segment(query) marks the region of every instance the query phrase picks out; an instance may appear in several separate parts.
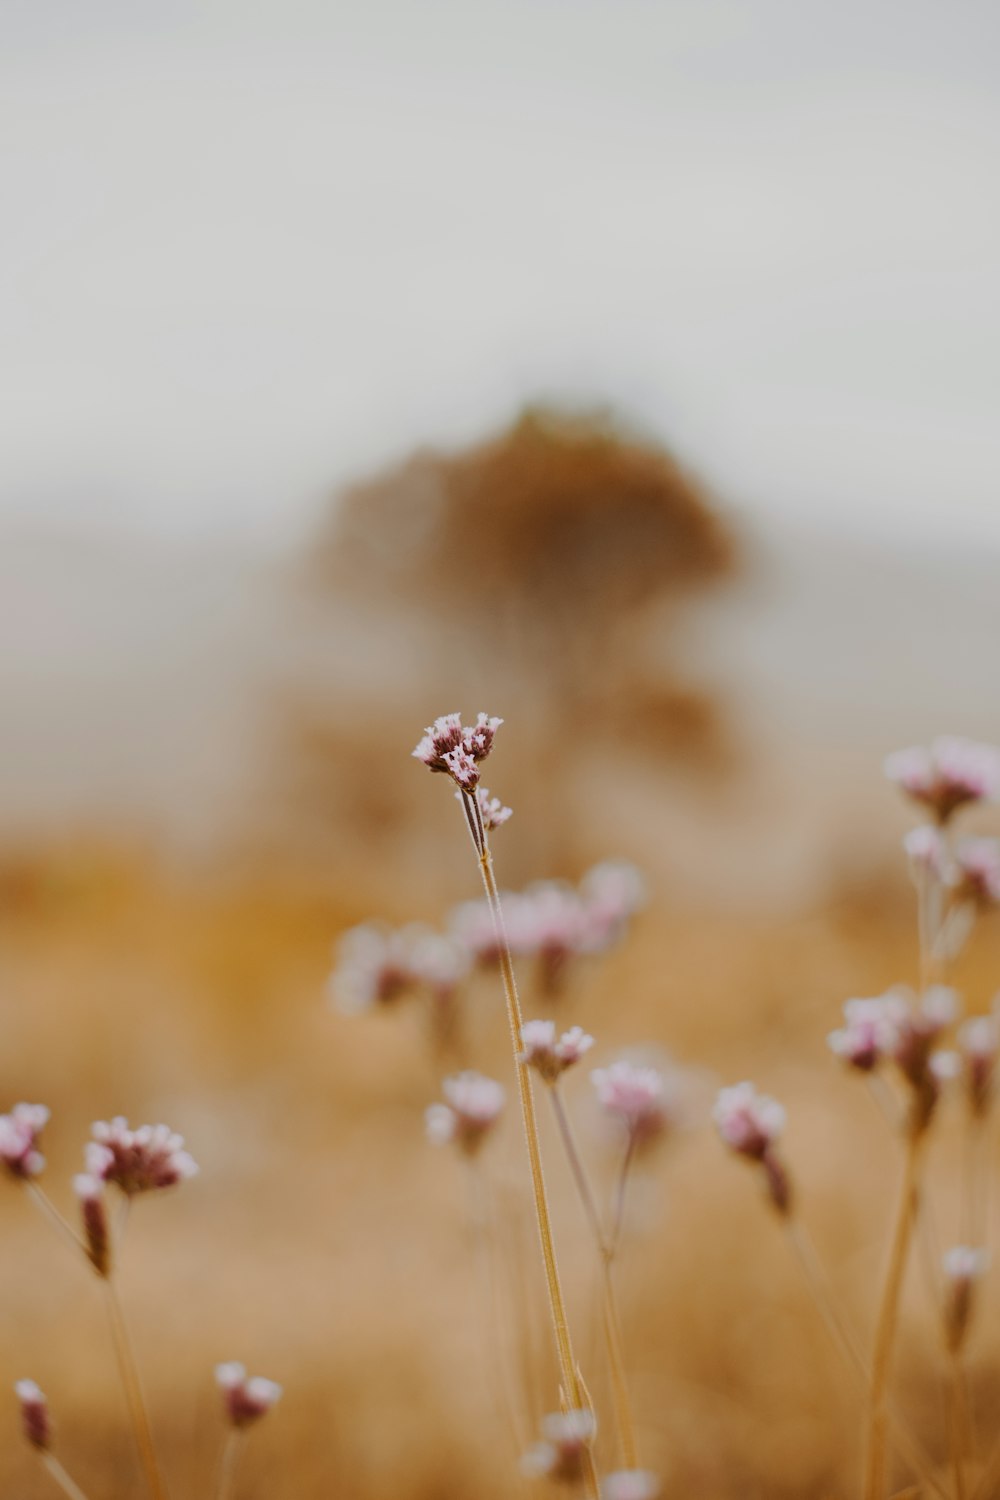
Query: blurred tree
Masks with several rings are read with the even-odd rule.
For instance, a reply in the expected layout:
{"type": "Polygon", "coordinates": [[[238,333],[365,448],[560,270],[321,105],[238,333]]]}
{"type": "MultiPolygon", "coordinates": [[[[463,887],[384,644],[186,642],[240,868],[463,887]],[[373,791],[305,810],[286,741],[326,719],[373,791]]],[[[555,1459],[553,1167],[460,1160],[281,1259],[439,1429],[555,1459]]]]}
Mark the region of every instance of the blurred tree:
{"type": "Polygon", "coordinates": [[[305,564],[306,593],[323,604],[325,702],[304,684],[296,717],[301,775],[310,800],[339,784],[338,808],[367,832],[395,825],[415,789],[401,773],[400,755],[430,716],[460,708],[469,714],[483,707],[516,721],[506,735],[497,791],[523,798],[526,783],[544,791],[547,837],[565,855],[572,838],[572,767],[579,754],[704,757],[718,743],[716,711],[708,696],[687,684],[671,662],[671,630],[678,605],[735,569],[735,544],[698,483],[664,449],[625,430],[605,413],[571,414],[535,407],[499,435],[454,456],[423,450],[392,472],[351,488],[332,508],[305,564]]]}

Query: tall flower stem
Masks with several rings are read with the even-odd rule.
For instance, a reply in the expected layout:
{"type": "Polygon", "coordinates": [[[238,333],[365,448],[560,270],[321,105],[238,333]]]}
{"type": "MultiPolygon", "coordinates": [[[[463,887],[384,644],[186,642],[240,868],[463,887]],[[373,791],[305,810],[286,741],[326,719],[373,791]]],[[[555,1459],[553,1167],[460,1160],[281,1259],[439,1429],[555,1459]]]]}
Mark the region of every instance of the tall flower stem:
{"type": "Polygon", "coordinates": [[[904,1277],[919,1201],[919,1183],[924,1131],[912,1127],[908,1136],[902,1186],[891,1240],[889,1257],[882,1294],[873,1353],[868,1422],[868,1450],[864,1494],[865,1500],[883,1500],[885,1479],[888,1417],[887,1394],[904,1277]]]}
{"type": "Polygon", "coordinates": [[[87,1250],[86,1244],[40,1186],[34,1180],[26,1180],[25,1189],[29,1197],[43,1215],[59,1234],[76,1248],[86,1254],[87,1250]]]}
{"type": "Polygon", "coordinates": [[[53,1453],[47,1451],[39,1455],[43,1465],[52,1478],[69,1500],[87,1500],[86,1494],[76,1483],[53,1453]]]}
{"type": "Polygon", "coordinates": [[[950,1444],[954,1489],[954,1500],[966,1500],[965,1464],[972,1447],[969,1412],[965,1384],[965,1376],[960,1353],[956,1350],[951,1356],[950,1381],[950,1444]]]}
{"type": "Polygon", "coordinates": [[[218,1470],[218,1476],[215,1493],[215,1500],[231,1500],[237,1468],[244,1446],[244,1433],[236,1428],[232,1428],[228,1433],[223,1447],[218,1470]]]}
{"type": "Polygon", "coordinates": [[[149,1492],[153,1500],[167,1500],[167,1493],[159,1471],[146,1404],[122,1306],[112,1279],[108,1278],[104,1283],[111,1331],[120,1373],[128,1404],[135,1437],[149,1492]]]}
{"type": "Polygon", "coordinates": [[[624,1183],[632,1155],[632,1136],[625,1156],[616,1195],[616,1214],[614,1231],[610,1237],[605,1235],[591,1185],[584,1166],[558,1084],[555,1080],[548,1087],[554,1113],[576,1188],[595,1242],[601,1264],[605,1334],[619,1437],[625,1467],[632,1470],[639,1467],[635,1427],[625,1369],[624,1348],[613,1273],[613,1264],[620,1237],[624,1194],[624,1183]]]}
{"type": "MultiPolygon", "coordinates": [[[[589,1404],[575,1359],[556,1256],[542,1162],[536,1115],[529,1070],[521,1058],[523,1047],[521,1033],[523,1021],[510,949],[506,934],[488,840],[476,795],[463,792],[462,801],[478,856],[479,867],[492,920],[506,1002],[509,1028],[518,1083],[523,1126],[529,1162],[537,1225],[545,1273],[552,1324],[565,1402],[571,1408],[582,1408],[589,1404]]],[[[596,1477],[588,1451],[588,1486],[593,1495],[597,1493],[596,1477]]]]}

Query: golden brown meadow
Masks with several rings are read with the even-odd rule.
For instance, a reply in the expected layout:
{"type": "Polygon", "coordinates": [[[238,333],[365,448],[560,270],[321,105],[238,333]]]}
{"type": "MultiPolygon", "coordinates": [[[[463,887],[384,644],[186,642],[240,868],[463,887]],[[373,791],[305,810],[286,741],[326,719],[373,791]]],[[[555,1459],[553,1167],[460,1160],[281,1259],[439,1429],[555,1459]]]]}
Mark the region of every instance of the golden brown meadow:
{"type": "MultiPolygon", "coordinates": [[[[171,1493],[206,1494],[223,1432],[211,1370],[230,1358],[283,1382],[285,1397],[249,1443],[239,1494],[254,1497],[434,1497],[527,1494],[494,1368],[497,1333],[459,1164],[426,1144],[421,1113],[439,1088],[415,1011],[343,1018],[322,1003],[332,938],[369,913],[343,892],[247,870],[223,876],[169,870],[150,857],[79,844],[9,861],[5,871],[3,1099],[44,1098],[54,1113],[47,1135],[50,1192],[70,1208],[69,1182],[91,1119],[122,1111],[134,1120],[164,1118],[184,1133],[203,1170],[194,1182],[136,1206],[122,1278],[171,1493]]],[[[794,920],[677,910],[654,898],[624,946],[590,969],[562,1010],[597,1036],[596,1061],[640,1040],[705,1070],[705,1108],[642,1171],[620,1281],[628,1360],[645,1461],[663,1475],[667,1493],[717,1497],[846,1496],[857,1492],[863,1410],[753,1178],[725,1156],[706,1121],[713,1083],[749,1077],[788,1104],[787,1152],[807,1218],[847,1311],[867,1330],[873,1320],[900,1154],[865,1090],[831,1060],[824,1041],[845,997],[916,977],[912,905],[901,879],[853,890],[794,920]]],[[[142,1494],[96,1287],[11,1185],[1,1200],[4,1250],[0,1387],[30,1374],[49,1394],[63,1458],[93,1497],[142,1494]]],[[[938,1331],[917,1263],[912,1270],[896,1381],[901,1402],[943,1465],[946,1453],[938,1331]]],[[[586,1359],[595,1342],[592,1253],[554,1156],[550,1168],[558,1237],[586,1359]]],[[[513,1120],[483,1160],[529,1265],[535,1262],[513,1120]]],[[[0,1405],[0,1493],[32,1500],[50,1492],[19,1440],[14,1398],[0,1405]]],[[[996,1300],[989,1286],[970,1361],[976,1418],[985,1439],[1000,1389],[990,1338],[996,1300]]],[[[475,1063],[507,1079],[500,984],[485,978],[476,990],[475,1063]]],[[[987,918],[961,962],[957,979],[971,1009],[985,1009],[996,984],[997,935],[987,918]]],[[[535,1417],[553,1405],[540,1289],[531,1283],[522,1293],[537,1310],[535,1417]]],[[[957,1186],[937,1177],[933,1213],[957,1223],[957,1186]]],[[[588,1147],[600,1161],[600,1139],[586,1130],[587,1084],[573,1079],[588,1147]]],[[[504,1308],[522,1295],[499,1268],[504,1308]]],[[[947,1119],[934,1152],[948,1151],[947,1119]]]]}

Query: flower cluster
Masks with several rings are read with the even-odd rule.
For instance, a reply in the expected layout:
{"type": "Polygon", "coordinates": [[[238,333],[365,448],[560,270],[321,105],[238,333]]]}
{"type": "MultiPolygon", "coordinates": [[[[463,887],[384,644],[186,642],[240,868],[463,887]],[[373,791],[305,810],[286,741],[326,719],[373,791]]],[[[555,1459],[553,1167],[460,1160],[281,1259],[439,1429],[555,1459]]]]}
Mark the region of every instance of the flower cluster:
{"type": "Polygon", "coordinates": [[[415,923],[396,929],[373,922],[359,925],[344,933],[338,945],[336,965],[328,982],[328,993],[334,1006],[345,1013],[355,1013],[390,1003],[423,987],[440,996],[451,995],[467,971],[472,960],[462,946],[425,925],[415,923]]]}
{"type": "Polygon", "coordinates": [[[844,1005],[845,1024],[828,1037],[830,1048],[850,1066],[869,1073],[885,1061],[893,1063],[912,1090],[914,1108],[913,1129],[925,1128],[936,1105],[942,1083],[961,1069],[960,1061],[954,1054],[938,1050],[936,1045],[958,1016],[959,1004],[956,992],[944,986],[930,986],[919,999],[901,985],[874,999],[850,1000],[844,1005]]]}
{"type": "Polygon", "coordinates": [[[237,1429],[243,1429],[253,1424],[269,1412],[282,1395],[282,1386],[264,1377],[247,1377],[244,1365],[235,1361],[217,1365],[215,1373],[216,1381],[222,1394],[224,1411],[228,1421],[237,1429]]]}
{"type": "Polygon", "coordinates": [[[132,1130],[122,1116],[107,1122],[96,1122],[92,1128],[92,1138],[85,1150],[86,1176],[99,1182],[114,1184],[129,1197],[146,1191],[171,1187],[195,1175],[199,1168],[184,1148],[183,1138],[164,1125],[144,1125],[132,1130]]]}
{"type": "Polygon", "coordinates": [[[1000,1028],[995,1014],[972,1017],[961,1027],[958,1036],[959,1051],[964,1070],[967,1095],[972,1112],[977,1116],[985,1115],[992,1097],[994,1076],[1000,1045],[1000,1028]]]}
{"type": "Polygon", "coordinates": [[[940,825],[946,823],[959,808],[977,802],[996,800],[1000,793],[1000,750],[992,746],[953,736],[938,737],[929,747],[914,747],[896,752],[885,760],[885,773],[913,800],[930,809],[940,825]]]}
{"type": "Polygon", "coordinates": [[[474,1154],[497,1123],[505,1102],[505,1091],[498,1082],[471,1069],[443,1080],[442,1089],[448,1103],[436,1103],[428,1107],[425,1116],[427,1138],[435,1145],[454,1143],[469,1155],[474,1154]]]}
{"type": "Polygon", "coordinates": [[[787,1172],[776,1153],[775,1146],[785,1127],[786,1114],[782,1105],[772,1098],[759,1093],[751,1082],[745,1081],[721,1090],[716,1101],[713,1116],[719,1134],[725,1144],[738,1155],[764,1168],[769,1199],[780,1213],[788,1214],[791,1204],[791,1188],[787,1172]]]}
{"type": "Polygon", "coordinates": [[[45,1167],[45,1159],[38,1148],[40,1135],[50,1117],[50,1112],[45,1106],[37,1104],[17,1103],[8,1114],[0,1115],[0,1163],[10,1175],[18,1179],[27,1180],[39,1175],[45,1167]]]}
{"type": "Polygon", "coordinates": [[[521,1029],[522,1050],[519,1060],[534,1069],[548,1083],[554,1083],[564,1071],[579,1061],[594,1044],[594,1038],[576,1025],[557,1039],[555,1022],[547,1020],[532,1020],[524,1023],[521,1029]]]}
{"type": "Polygon", "coordinates": [[[479,764],[490,754],[496,733],[503,720],[480,713],[474,726],[463,726],[460,714],[454,713],[440,717],[428,728],[412,754],[432,771],[450,775],[461,792],[471,793],[476,791],[480,781],[479,764]]]}
{"type": "Polygon", "coordinates": [[[591,1078],[600,1105],[607,1113],[624,1127],[632,1149],[649,1146],[678,1120],[681,1083],[680,1070],[673,1070],[668,1074],[653,1067],[636,1065],[623,1060],[592,1072],[591,1078]]]}
{"type": "Polygon", "coordinates": [[[522,1472],[529,1478],[544,1477],[569,1484],[578,1484],[584,1476],[587,1452],[597,1429],[592,1410],[572,1409],[565,1412],[547,1414],[542,1421],[542,1440],[531,1448],[523,1457],[521,1463],[522,1472]]]}

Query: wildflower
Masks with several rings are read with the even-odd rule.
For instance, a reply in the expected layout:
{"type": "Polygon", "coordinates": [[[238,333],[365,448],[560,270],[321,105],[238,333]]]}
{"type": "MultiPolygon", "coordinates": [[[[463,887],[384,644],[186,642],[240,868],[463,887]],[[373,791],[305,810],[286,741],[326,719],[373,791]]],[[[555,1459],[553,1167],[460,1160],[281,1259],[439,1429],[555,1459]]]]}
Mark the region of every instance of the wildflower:
{"type": "Polygon", "coordinates": [[[775,1144],[784,1130],[786,1115],[784,1108],[773,1098],[758,1093],[751,1082],[743,1082],[720,1090],[713,1113],[715,1124],[723,1141],[737,1154],[764,1167],[769,1199],[780,1214],[788,1214],[791,1203],[791,1184],[786,1170],[775,1151],[775,1144]]]}
{"type": "Polygon", "coordinates": [[[663,1073],[652,1067],[635,1065],[626,1061],[618,1061],[607,1068],[593,1071],[591,1077],[600,1104],[604,1110],[624,1124],[632,1147],[648,1145],[662,1134],[671,1122],[676,1102],[668,1097],[667,1081],[663,1073]]]}
{"type": "Polygon", "coordinates": [[[607,1476],[601,1481],[600,1490],[601,1500],[655,1500],[660,1493],[658,1478],[650,1471],[635,1469],[617,1471],[607,1476]]]}
{"type": "Polygon", "coordinates": [[[73,1187],[80,1201],[87,1255],[98,1274],[106,1278],[110,1269],[111,1243],[103,1181],[88,1174],[79,1174],[73,1178],[73,1187]]]}
{"type": "MultiPolygon", "coordinates": [[[[958,1015],[959,1003],[957,992],[945,986],[931,986],[924,992],[918,1004],[911,1001],[900,1011],[896,1020],[895,1036],[890,1049],[892,1058],[912,1087],[919,1092],[928,1082],[928,1071],[935,1044],[945,1030],[950,1027],[958,1015]]],[[[906,994],[901,988],[896,992],[901,998],[906,994]]]]}
{"type": "Polygon", "coordinates": [[[524,1023],[521,1029],[522,1050],[519,1060],[534,1068],[547,1083],[552,1083],[568,1068],[577,1063],[594,1044],[594,1038],[575,1025],[557,1040],[555,1022],[543,1020],[532,1020],[524,1023]]]}
{"type": "Polygon", "coordinates": [[[282,1387],[273,1381],[260,1377],[247,1378],[245,1367],[236,1361],[217,1365],[215,1373],[217,1383],[221,1390],[226,1417],[233,1426],[240,1429],[250,1426],[268,1413],[282,1395],[282,1387]]]}
{"type": "Polygon", "coordinates": [[[428,1139],[435,1145],[454,1143],[470,1155],[476,1152],[497,1122],[505,1103],[505,1091],[499,1083],[477,1072],[469,1070],[445,1079],[442,1086],[447,1103],[435,1103],[426,1110],[425,1121],[428,1139]]]}
{"type": "Polygon", "coordinates": [[[632,865],[624,861],[607,861],[594,866],[581,881],[580,892],[586,914],[588,929],[588,952],[603,949],[622,936],[631,917],[644,905],[646,892],[645,883],[639,871],[632,865]]]}
{"type": "Polygon", "coordinates": [[[587,1451],[596,1431],[594,1413],[585,1409],[572,1409],[565,1412],[548,1414],[542,1421],[543,1440],[532,1447],[521,1459],[522,1472],[528,1477],[544,1477],[572,1484],[578,1483],[583,1476],[587,1451]]]}
{"type": "Polygon", "coordinates": [[[947,863],[947,847],[939,829],[934,824],[922,824],[907,832],[903,840],[903,846],[915,874],[926,872],[941,880],[944,876],[947,863]]]}
{"type": "Polygon", "coordinates": [[[45,1158],[38,1149],[39,1138],[50,1117],[50,1112],[47,1107],[37,1104],[17,1103],[8,1114],[0,1115],[0,1163],[13,1178],[25,1180],[38,1176],[45,1168],[45,1158]]]}
{"type": "Polygon", "coordinates": [[[976,1284],[988,1268],[989,1256],[985,1250],[956,1245],[943,1255],[942,1264],[946,1282],[944,1316],[946,1341],[950,1351],[958,1352],[965,1341],[972,1315],[976,1284]]]}
{"type": "Polygon", "coordinates": [[[970,803],[995,800],[1000,793],[1000,751],[991,746],[960,738],[946,736],[935,739],[929,748],[913,747],[893,753],[885,761],[885,774],[914,800],[932,809],[939,823],[944,824],[958,808],[970,803]]]}
{"type": "Polygon", "coordinates": [[[984,838],[969,838],[959,842],[955,850],[955,869],[953,879],[959,899],[969,900],[979,907],[985,907],[1000,902],[1000,844],[996,839],[984,838]]]}
{"type": "Polygon", "coordinates": [[[438,718],[433,725],[428,727],[425,734],[412,753],[432,771],[449,774],[462,792],[474,792],[479,782],[479,764],[491,751],[496,732],[503,720],[480,713],[473,727],[462,726],[461,715],[456,713],[438,718]]]}
{"type": "Polygon", "coordinates": [[[992,1094],[993,1078],[1000,1042],[996,1016],[976,1016],[968,1020],[959,1031],[958,1041],[965,1072],[968,1097],[971,1109],[978,1117],[985,1114],[992,1094]]]}
{"type": "Polygon", "coordinates": [[[30,1380],[18,1380],[14,1388],[20,1407],[23,1434],[30,1445],[43,1453],[48,1451],[51,1445],[51,1421],[47,1399],[37,1384],[30,1380]]]}
{"type": "MultiPolygon", "coordinates": [[[[492,797],[488,789],[477,785],[475,795],[483,825],[487,832],[491,832],[498,828],[508,821],[512,815],[512,809],[503,805],[498,797],[492,797]]],[[[456,799],[461,800],[464,794],[461,789],[455,792],[456,799]]]]}
{"type": "Polygon", "coordinates": [[[905,1022],[907,1011],[906,1001],[899,992],[891,991],[883,996],[872,998],[854,998],[844,1002],[844,1027],[829,1034],[828,1044],[833,1052],[850,1066],[865,1072],[871,1072],[884,1057],[890,1054],[896,1045],[900,1026],[905,1022]]]}
{"type": "MultiPolygon", "coordinates": [[[[474,900],[461,903],[453,909],[449,919],[449,935],[458,946],[465,949],[473,963],[483,966],[495,964],[499,958],[500,948],[490,906],[485,900],[474,900]]],[[[503,892],[501,898],[508,938],[513,954],[521,951],[516,945],[511,918],[518,898],[503,892]]]]}
{"type": "Polygon", "coordinates": [[[197,1165],[184,1149],[183,1138],[164,1125],[143,1125],[132,1131],[123,1117],[115,1117],[111,1122],[96,1122],[92,1128],[93,1139],[85,1148],[86,1174],[103,1182],[116,1184],[129,1197],[145,1191],[173,1186],[198,1173],[197,1165]]]}

